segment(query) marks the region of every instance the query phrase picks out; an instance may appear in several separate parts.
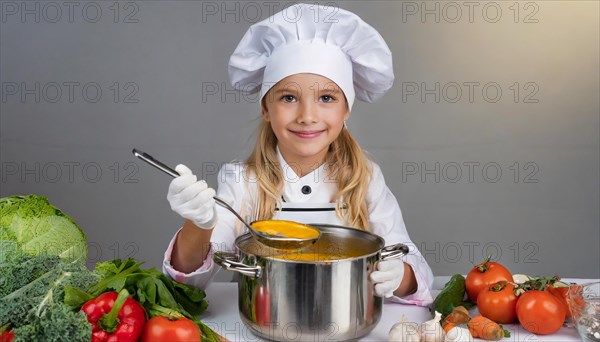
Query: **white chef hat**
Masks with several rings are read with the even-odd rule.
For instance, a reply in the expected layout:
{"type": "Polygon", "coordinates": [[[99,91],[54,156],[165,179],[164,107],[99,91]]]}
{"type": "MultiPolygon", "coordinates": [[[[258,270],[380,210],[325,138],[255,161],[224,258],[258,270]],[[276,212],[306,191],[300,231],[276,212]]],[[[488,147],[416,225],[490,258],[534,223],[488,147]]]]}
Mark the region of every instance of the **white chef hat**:
{"type": "Polygon", "coordinates": [[[230,58],[228,71],[232,87],[246,93],[254,93],[260,90],[261,100],[272,86],[285,77],[300,73],[313,73],[326,77],[334,82],[342,89],[351,109],[355,98],[371,103],[383,96],[385,92],[391,88],[394,78],[391,51],[382,37],[375,29],[351,12],[335,7],[326,7],[314,4],[294,4],[266,19],[251,26],[245,34],[230,58]]]}

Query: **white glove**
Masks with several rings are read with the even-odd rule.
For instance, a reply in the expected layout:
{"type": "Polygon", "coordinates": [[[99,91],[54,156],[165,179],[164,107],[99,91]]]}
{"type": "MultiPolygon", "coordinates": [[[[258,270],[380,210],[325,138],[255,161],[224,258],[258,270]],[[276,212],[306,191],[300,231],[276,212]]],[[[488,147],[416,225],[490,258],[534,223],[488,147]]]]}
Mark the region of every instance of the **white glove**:
{"type": "Polygon", "coordinates": [[[214,189],[208,187],[207,183],[203,180],[197,181],[197,178],[187,166],[179,164],[175,169],[180,175],[171,181],[168,191],[167,198],[172,210],[185,219],[189,220],[199,227],[205,229],[212,229],[216,221],[216,212],[214,196],[216,195],[214,189]]]}
{"type": "Polygon", "coordinates": [[[402,281],[404,274],[404,262],[400,259],[391,259],[389,260],[381,261],[377,263],[377,271],[373,271],[370,275],[370,279],[375,283],[375,292],[377,296],[389,298],[389,297],[393,296],[393,292],[398,288],[402,281]]]}

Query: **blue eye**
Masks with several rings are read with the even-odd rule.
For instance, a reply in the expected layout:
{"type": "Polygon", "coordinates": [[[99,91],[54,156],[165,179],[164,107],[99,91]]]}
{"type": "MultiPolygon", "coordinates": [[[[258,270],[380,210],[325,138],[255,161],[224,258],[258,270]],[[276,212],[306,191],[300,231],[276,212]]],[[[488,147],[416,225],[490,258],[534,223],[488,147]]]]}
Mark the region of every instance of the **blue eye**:
{"type": "Polygon", "coordinates": [[[282,101],[287,102],[295,102],[296,98],[292,95],[283,95],[281,98],[282,101]]]}
{"type": "Polygon", "coordinates": [[[322,102],[327,103],[335,102],[335,100],[332,96],[328,95],[322,95],[324,96],[320,96],[322,97],[320,98],[322,102]]]}

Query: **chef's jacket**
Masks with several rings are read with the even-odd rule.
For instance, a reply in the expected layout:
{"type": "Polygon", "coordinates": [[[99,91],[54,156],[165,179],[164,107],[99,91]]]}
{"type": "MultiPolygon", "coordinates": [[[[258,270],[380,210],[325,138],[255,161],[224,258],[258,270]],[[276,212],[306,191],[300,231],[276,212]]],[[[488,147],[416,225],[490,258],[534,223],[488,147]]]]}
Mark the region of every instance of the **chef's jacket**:
{"type": "MultiPolygon", "coordinates": [[[[383,175],[378,165],[371,161],[372,176],[366,198],[369,215],[370,232],[378,235],[384,239],[386,246],[401,243],[408,245],[411,252],[402,258],[413,269],[418,287],[416,293],[403,297],[391,297],[394,302],[424,306],[428,305],[433,301],[430,291],[433,280],[433,274],[425,259],[413,242],[409,238],[397,200],[385,183],[383,175]]],[[[278,156],[284,179],[282,195],[283,206],[275,214],[273,219],[283,219],[307,223],[344,225],[336,213],[332,200],[337,192],[337,183],[329,174],[326,163],[305,176],[298,177],[293,166],[288,164],[277,149],[278,156]]],[[[237,236],[247,233],[247,228],[232,214],[225,209],[217,206],[218,221],[211,237],[211,248],[202,266],[195,271],[187,274],[175,270],[170,263],[173,246],[178,233],[172,238],[164,257],[163,272],[177,281],[204,289],[210,282],[220,267],[213,262],[212,255],[215,250],[232,252],[236,250],[234,243],[237,236]]],[[[217,196],[230,204],[249,222],[256,220],[258,197],[256,176],[249,174],[244,163],[229,163],[223,165],[218,175],[218,185],[217,196]]]]}

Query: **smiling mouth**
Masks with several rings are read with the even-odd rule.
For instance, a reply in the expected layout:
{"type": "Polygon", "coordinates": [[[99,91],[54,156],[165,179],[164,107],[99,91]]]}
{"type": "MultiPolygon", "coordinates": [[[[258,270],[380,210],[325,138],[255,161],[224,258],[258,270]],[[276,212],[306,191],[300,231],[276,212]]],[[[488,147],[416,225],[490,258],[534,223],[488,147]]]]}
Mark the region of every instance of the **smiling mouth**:
{"type": "Polygon", "coordinates": [[[301,138],[308,139],[314,138],[318,136],[324,132],[324,130],[320,130],[318,131],[291,131],[292,133],[301,138]]]}

